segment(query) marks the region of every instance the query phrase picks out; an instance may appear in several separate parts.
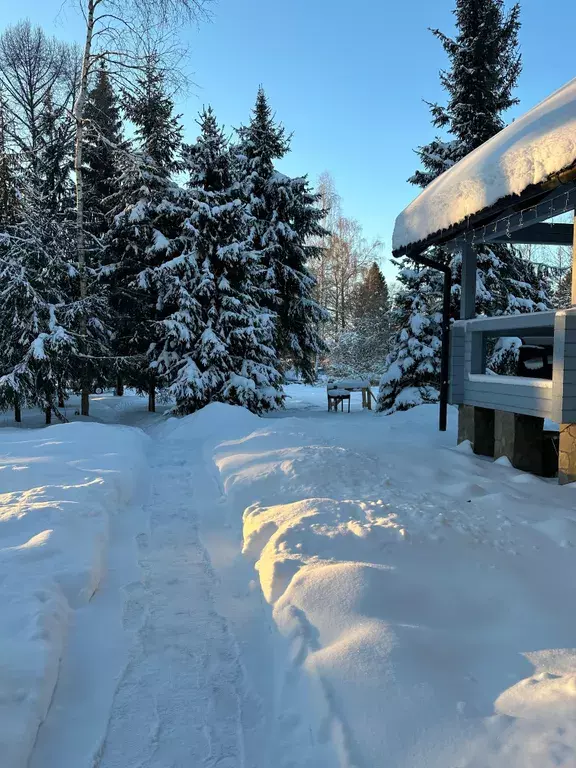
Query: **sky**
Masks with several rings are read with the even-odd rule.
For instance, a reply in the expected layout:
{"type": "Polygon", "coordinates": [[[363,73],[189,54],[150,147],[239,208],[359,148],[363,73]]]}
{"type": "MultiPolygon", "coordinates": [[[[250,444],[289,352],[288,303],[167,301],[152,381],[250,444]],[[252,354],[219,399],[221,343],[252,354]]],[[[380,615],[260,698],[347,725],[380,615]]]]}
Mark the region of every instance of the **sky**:
{"type": "MultiPolygon", "coordinates": [[[[428,30],[431,26],[452,33],[454,0],[357,0],[356,4],[339,0],[219,0],[214,5],[212,22],[181,31],[189,48],[188,68],[195,85],[177,98],[188,140],[194,139],[196,114],[203,105],[212,104],[220,121],[230,128],[247,121],[259,84],[263,85],[279,120],[293,133],[291,154],[283,160],[279,169],[290,175],[307,175],[314,184],[322,171],[330,171],[341,196],[344,214],[359,221],[367,238],[382,238],[385,258],[389,254],[395,218],[419,191],[405,181],[418,166],[414,148],[434,137],[425,101],[443,100],[437,72],[448,64],[441,45],[428,30]]],[[[575,76],[573,31],[576,13],[573,0],[523,0],[520,40],[524,66],[517,92],[522,104],[510,112],[509,120],[527,110],[575,76]]],[[[4,0],[0,28],[26,17],[63,39],[81,41],[82,23],[72,0],[19,0],[13,3],[4,0]]],[[[384,270],[391,277],[395,268],[389,261],[384,270]]]]}

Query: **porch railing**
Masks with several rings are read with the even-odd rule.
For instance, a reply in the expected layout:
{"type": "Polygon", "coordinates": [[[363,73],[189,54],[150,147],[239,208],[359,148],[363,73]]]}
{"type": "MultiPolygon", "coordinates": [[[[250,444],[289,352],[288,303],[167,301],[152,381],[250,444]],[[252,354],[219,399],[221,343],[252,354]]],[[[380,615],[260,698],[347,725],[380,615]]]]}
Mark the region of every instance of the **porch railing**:
{"type": "Polygon", "coordinates": [[[461,320],[454,323],[451,336],[451,375],[450,402],[547,418],[559,423],[576,423],[576,308],[518,315],[461,320]],[[499,337],[537,338],[553,346],[553,369],[552,380],[513,376],[497,376],[486,372],[486,347],[489,339],[499,337]]]}

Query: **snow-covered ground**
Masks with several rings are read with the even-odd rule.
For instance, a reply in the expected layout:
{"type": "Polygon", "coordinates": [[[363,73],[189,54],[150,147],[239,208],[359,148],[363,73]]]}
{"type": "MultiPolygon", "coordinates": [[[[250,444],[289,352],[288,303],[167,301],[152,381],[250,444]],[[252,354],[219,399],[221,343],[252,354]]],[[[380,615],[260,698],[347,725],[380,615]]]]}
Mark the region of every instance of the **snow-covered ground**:
{"type": "Polygon", "coordinates": [[[0,751],[2,768],[24,767],[31,749],[30,768],[270,768],[381,768],[543,768],[576,765],[576,558],[576,491],[475,456],[466,445],[455,448],[454,422],[446,435],[436,432],[437,408],[428,405],[388,417],[361,410],[359,394],[350,413],[327,414],[325,389],[290,385],[286,411],[262,420],[239,408],[216,404],[184,419],[146,417],[140,398],[103,396],[93,413],[113,425],[73,424],[39,429],[0,429],[0,478],[10,485],[0,500],[0,610],[11,619],[0,624],[0,751]],[[60,658],[59,676],[47,714],[60,658]],[[44,718],[33,750],[34,731],[44,718]]]}

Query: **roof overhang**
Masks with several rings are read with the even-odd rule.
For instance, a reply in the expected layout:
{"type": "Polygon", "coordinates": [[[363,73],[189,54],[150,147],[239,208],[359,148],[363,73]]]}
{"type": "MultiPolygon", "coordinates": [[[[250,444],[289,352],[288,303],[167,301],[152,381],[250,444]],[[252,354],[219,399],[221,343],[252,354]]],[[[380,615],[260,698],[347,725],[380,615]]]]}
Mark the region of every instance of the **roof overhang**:
{"type": "Polygon", "coordinates": [[[576,163],[569,168],[552,176],[539,184],[530,186],[520,195],[505,198],[449,228],[431,235],[424,240],[404,246],[393,251],[393,257],[409,256],[415,253],[421,253],[431,247],[444,245],[454,247],[466,243],[475,244],[503,242],[554,245],[569,245],[573,243],[573,224],[543,224],[548,220],[576,209],[576,163]]]}

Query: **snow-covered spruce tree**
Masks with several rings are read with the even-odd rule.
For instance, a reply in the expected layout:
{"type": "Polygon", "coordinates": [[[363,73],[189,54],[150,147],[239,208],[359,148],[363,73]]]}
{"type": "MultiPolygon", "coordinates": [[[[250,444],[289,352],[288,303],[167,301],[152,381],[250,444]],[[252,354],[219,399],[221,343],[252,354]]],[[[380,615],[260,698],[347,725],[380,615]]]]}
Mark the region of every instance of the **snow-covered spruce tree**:
{"type": "Polygon", "coordinates": [[[102,66],[97,73],[94,85],[88,94],[84,115],[86,123],[84,135],[83,161],[84,167],[86,229],[90,236],[88,240],[88,250],[98,256],[99,241],[108,229],[106,217],[110,197],[114,193],[119,174],[118,161],[123,147],[122,122],[116,96],[106,67],[102,66]]]}
{"type": "MultiPolygon", "coordinates": [[[[434,127],[445,130],[447,138],[438,138],[416,150],[423,167],[408,180],[413,184],[424,187],[504,127],[503,113],[517,102],[513,94],[521,68],[521,60],[518,50],[519,6],[515,4],[507,14],[502,0],[457,0],[455,12],[457,33],[453,40],[438,30],[432,31],[442,44],[450,60],[450,68],[440,74],[441,83],[448,95],[447,105],[430,104],[434,127]]],[[[477,312],[490,315],[544,309],[550,304],[541,283],[534,279],[533,266],[507,246],[478,247],[477,312]]],[[[419,327],[419,319],[422,314],[433,324],[442,293],[441,275],[431,278],[428,271],[403,258],[399,280],[403,289],[414,295],[426,295],[433,303],[428,311],[423,303],[404,303],[404,310],[397,306],[397,318],[400,328],[393,351],[387,363],[392,367],[396,358],[402,359],[412,344],[412,327],[419,327]]],[[[452,257],[442,248],[435,247],[427,255],[434,260],[451,264],[453,281],[451,317],[459,317],[461,270],[461,255],[452,257]]],[[[412,390],[419,387],[418,370],[408,369],[409,373],[398,381],[399,392],[404,386],[412,390]]],[[[386,381],[381,394],[379,408],[390,411],[394,407],[389,385],[386,381]]],[[[498,360],[491,360],[488,364],[498,367],[498,360]]],[[[426,381],[425,389],[426,397],[431,392],[426,381]]],[[[395,376],[403,367],[395,366],[395,376]]],[[[439,357],[434,368],[439,372],[439,357]]],[[[437,327],[435,333],[441,336],[441,329],[437,327]]]]}
{"type": "Polygon", "coordinates": [[[234,160],[222,129],[218,125],[212,109],[208,108],[199,116],[200,136],[185,154],[189,181],[190,214],[183,228],[183,237],[192,239],[192,249],[148,272],[148,280],[165,291],[159,295],[163,309],[173,309],[158,323],[164,339],[155,345],[153,352],[158,375],[167,379],[179,413],[190,413],[214,401],[243,405],[257,414],[282,404],[281,376],[276,367],[276,354],[273,347],[274,319],[269,310],[261,306],[262,288],[257,285],[262,275],[262,255],[253,250],[249,234],[254,223],[241,198],[241,191],[234,177],[234,160]]]}
{"type": "Polygon", "coordinates": [[[182,130],[164,82],[164,77],[155,56],[151,56],[134,94],[124,96],[124,111],[134,126],[135,135],[130,147],[122,150],[119,155],[120,175],[117,182],[117,190],[110,198],[109,228],[104,238],[104,263],[102,274],[110,289],[111,308],[115,316],[114,349],[118,371],[127,383],[149,394],[149,409],[155,410],[157,379],[155,371],[149,367],[148,352],[154,340],[161,309],[155,285],[147,279],[149,271],[178,255],[182,249],[182,223],[187,216],[186,193],[172,179],[172,175],[178,168],[178,151],[180,147],[182,130]]]}
{"type": "Polygon", "coordinates": [[[572,270],[570,267],[562,276],[559,280],[558,283],[554,298],[554,306],[558,308],[569,308],[572,304],[572,270]]]}
{"type": "Polygon", "coordinates": [[[418,270],[406,266],[399,270],[398,278],[400,285],[391,314],[391,323],[396,329],[394,345],[385,362],[385,371],[380,382],[377,410],[387,413],[405,410],[420,404],[436,402],[438,398],[438,390],[441,342],[441,328],[442,314],[437,298],[438,274],[429,268],[418,270]]]}
{"type": "Polygon", "coordinates": [[[0,346],[3,362],[2,375],[0,379],[0,408],[28,406],[38,406],[46,409],[48,418],[53,410],[62,419],[58,406],[66,396],[68,386],[81,366],[94,382],[98,382],[101,360],[107,352],[108,333],[103,321],[106,315],[106,302],[96,297],[79,299],[78,282],[73,235],[70,222],[60,219],[44,207],[44,200],[35,198],[32,190],[25,190],[16,214],[16,222],[7,227],[0,243],[0,346]]]}
{"type": "Polygon", "coordinates": [[[293,367],[308,381],[313,380],[316,356],[325,349],[319,333],[320,324],[329,318],[314,297],[316,279],[306,265],[319,256],[319,248],[311,244],[313,238],[318,238],[325,234],[321,224],[323,213],[318,206],[318,196],[312,192],[306,178],[290,178],[275,170],[275,162],[283,157],[289,149],[289,140],[282,125],[276,123],[263,89],[259,88],[256,102],[249,125],[239,129],[238,166],[250,212],[254,219],[252,229],[252,248],[262,253],[263,286],[268,289],[263,297],[264,304],[276,315],[274,344],[285,369],[293,367]]]}

